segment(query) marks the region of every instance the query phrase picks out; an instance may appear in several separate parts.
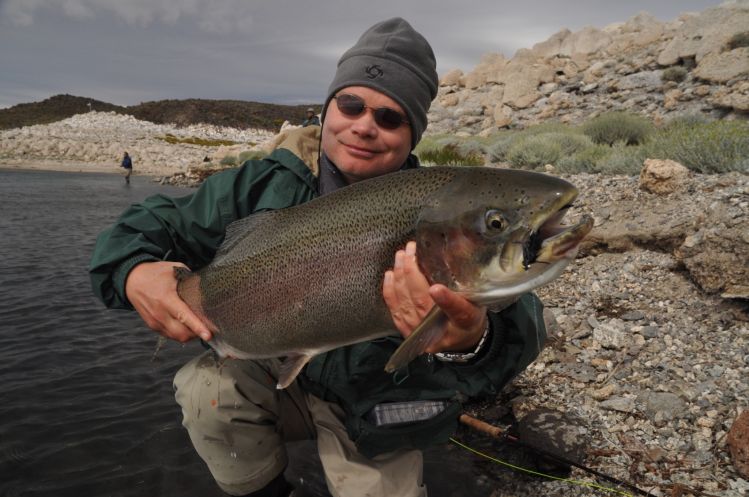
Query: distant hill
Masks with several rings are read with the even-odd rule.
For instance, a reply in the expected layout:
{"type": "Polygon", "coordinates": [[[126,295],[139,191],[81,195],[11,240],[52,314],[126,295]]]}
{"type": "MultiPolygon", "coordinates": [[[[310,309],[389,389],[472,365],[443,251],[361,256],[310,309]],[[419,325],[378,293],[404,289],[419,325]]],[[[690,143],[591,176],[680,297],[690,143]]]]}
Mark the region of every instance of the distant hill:
{"type": "Polygon", "coordinates": [[[126,108],[126,113],[130,114],[139,119],[161,124],[170,123],[182,126],[198,123],[203,123],[242,129],[255,128],[278,130],[286,119],[295,124],[300,124],[305,115],[305,110],[311,105],[299,105],[293,106],[236,100],[221,100],[187,99],[185,100],[165,100],[148,102],[126,108]]]}
{"type": "MultiPolygon", "coordinates": [[[[308,104],[294,106],[235,100],[210,100],[202,99],[166,100],[147,102],[132,106],[123,107],[89,98],[64,94],[54,96],[39,102],[19,104],[6,109],[0,109],[0,130],[38,124],[45,124],[61,120],[91,110],[106,112],[111,111],[131,115],[138,119],[160,124],[172,123],[181,126],[201,123],[233,127],[242,129],[255,128],[278,130],[286,119],[294,123],[303,119],[308,104]]],[[[319,110],[319,105],[314,107],[319,110]]]]}
{"type": "Polygon", "coordinates": [[[126,114],[126,108],[93,99],[64,94],[66,95],[56,95],[40,102],[26,103],[19,104],[6,109],[0,109],[0,129],[8,129],[37,124],[45,124],[61,120],[91,110],[106,112],[112,111],[126,114]]]}

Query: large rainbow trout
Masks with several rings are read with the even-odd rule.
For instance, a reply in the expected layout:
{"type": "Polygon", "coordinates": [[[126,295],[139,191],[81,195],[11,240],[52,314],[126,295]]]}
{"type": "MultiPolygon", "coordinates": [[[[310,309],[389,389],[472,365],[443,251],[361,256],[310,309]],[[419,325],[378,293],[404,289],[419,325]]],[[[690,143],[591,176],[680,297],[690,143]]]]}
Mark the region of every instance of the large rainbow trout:
{"type": "MultiPolygon", "coordinates": [[[[578,194],[574,186],[558,178],[533,172],[476,167],[430,167],[390,174],[363,181],[298,206],[252,215],[231,224],[213,262],[196,272],[178,271],[178,293],[215,335],[209,343],[220,355],[238,358],[285,357],[277,387],[286,388],[313,356],[342,346],[397,333],[381,294],[384,272],[392,266],[395,252],[411,240],[417,241],[417,262],[430,283],[441,283],[477,304],[500,310],[523,294],[556,278],[576,255],[578,244],[593,226],[587,215],[576,226],[560,226],[563,215],[578,194]]],[[[436,307],[384,366],[390,372],[404,366],[442,336],[444,316],[436,307]]]]}

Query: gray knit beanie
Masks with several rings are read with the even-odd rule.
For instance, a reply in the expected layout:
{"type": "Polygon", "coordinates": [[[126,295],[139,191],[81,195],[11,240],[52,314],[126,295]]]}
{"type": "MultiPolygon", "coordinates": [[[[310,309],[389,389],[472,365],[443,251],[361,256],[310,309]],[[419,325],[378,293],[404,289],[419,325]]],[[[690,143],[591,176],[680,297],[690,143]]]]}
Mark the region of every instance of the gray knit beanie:
{"type": "Polygon", "coordinates": [[[435,56],[427,40],[402,18],[393,18],[376,24],[363,33],[355,45],[343,54],[338,63],[336,74],[328,90],[328,96],[323,107],[323,120],[332,97],[343,88],[351,86],[362,86],[371,88],[384,94],[396,101],[406,112],[412,131],[412,149],[417,145],[427,125],[427,113],[432,101],[437,95],[438,83],[435,56]]]}

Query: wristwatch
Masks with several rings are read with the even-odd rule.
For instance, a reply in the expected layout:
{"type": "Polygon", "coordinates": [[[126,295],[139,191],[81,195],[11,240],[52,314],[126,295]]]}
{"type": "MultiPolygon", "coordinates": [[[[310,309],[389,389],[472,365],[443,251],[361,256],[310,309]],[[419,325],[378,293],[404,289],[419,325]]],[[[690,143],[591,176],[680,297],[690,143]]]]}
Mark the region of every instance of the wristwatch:
{"type": "Polygon", "coordinates": [[[482,335],[476,347],[473,351],[464,353],[458,352],[443,352],[435,353],[434,357],[441,361],[446,362],[465,363],[476,357],[486,342],[491,329],[491,323],[487,315],[486,326],[482,335]]]}

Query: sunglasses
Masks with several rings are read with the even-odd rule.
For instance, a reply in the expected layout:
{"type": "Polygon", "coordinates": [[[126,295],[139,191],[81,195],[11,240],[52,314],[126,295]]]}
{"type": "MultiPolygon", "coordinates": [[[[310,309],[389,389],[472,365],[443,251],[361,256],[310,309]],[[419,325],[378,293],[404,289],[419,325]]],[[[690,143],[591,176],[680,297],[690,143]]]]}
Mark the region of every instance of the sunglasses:
{"type": "Polygon", "coordinates": [[[332,97],[335,99],[338,110],[343,114],[350,117],[355,117],[360,115],[368,108],[372,110],[376,124],[383,129],[392,130],[396,129],[402,125],[410,123],[406,117],[396,110],[386,107],[371,108],[367,106],[362,98],[352,94],[342,93],[332,97]]]}

